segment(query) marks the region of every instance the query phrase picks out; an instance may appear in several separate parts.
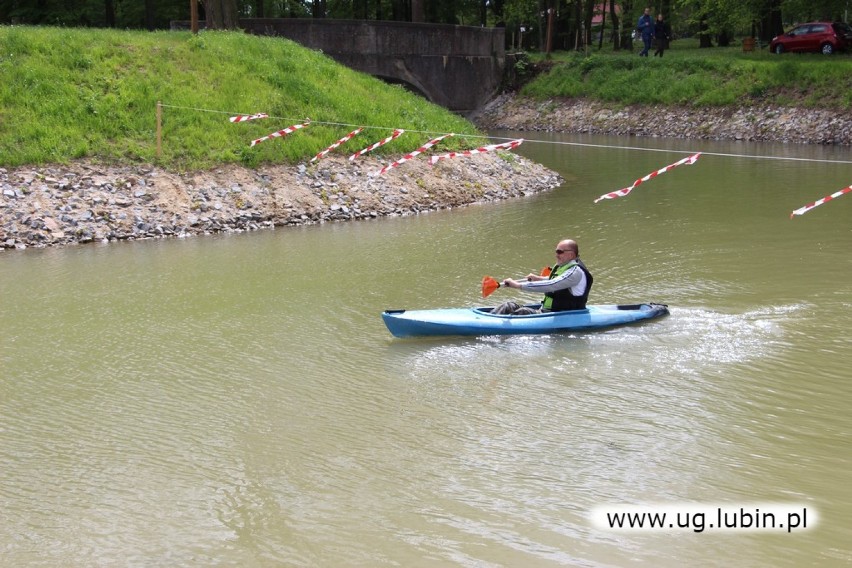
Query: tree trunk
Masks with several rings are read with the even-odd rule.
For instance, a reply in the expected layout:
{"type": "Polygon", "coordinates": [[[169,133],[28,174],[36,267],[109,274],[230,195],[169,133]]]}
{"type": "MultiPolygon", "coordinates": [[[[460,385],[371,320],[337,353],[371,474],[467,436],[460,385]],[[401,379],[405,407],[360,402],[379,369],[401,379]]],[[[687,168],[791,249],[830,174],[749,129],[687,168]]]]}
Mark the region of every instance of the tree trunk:
{"type": "Polygon", "coordinates": [[[633,44],[631,35],[636,26],[637,20],[635,19],[631,21],[628,15],[632,13],[633,4],[632,0],[622,0],[622,6],[623,10],[622,13],[624,20],[621,31],[621,49],[632,50],[633,48],[633,44]]]}
{"type": "Polygon", "coordinates": [[[591,25],[594,13],[594,10],[597,0],[586,0],[583,23],[583,33],[585,41],[584,43],[587,47],[591,47],[594,43],[594,39],[592,36],[592,30],[591,25]]]}
{"type": "Polygon", "coordinates": [[[235,30],[238,26],[238,12],[236,0],[206,0],[204,4],[206,16],[206,26],[208,30],[235,30]]]}
{"type": "Polygon", "coordinates": [[[311,5],[311,9],[312,17],[318,19],[324,19],[327,14],[327,4],[326,0],[314,0],[311,5]]]}
{"type": "Polygon", "coordinates": [[[495,18],[497,22],[503,22],[505,0],[489,0],[488,3],[495,18]]]}
{"type": "Polygon", "coordinates": [[[114,28],[116,24],[116,15],[114,1],[112,0],[105,0],[105,23],[106,27],[110,28],[114,28]]]}
{"type": "Polygon", "coordinates": [[[367,0],[353,0],[353,8],[354,18],[360,20],[367,20],[367,0]]]}
{"type": "Polygon", "coordinates": [[[781,0],[768,0],[766,11],[761,15],[760,36],[761,41],[768,43],[774,36],[784,34],[781,9],[781,0]]]}
{"type": "Polygon", "coordinates": [[[712,39],[709,33],[709,25],[708,27],[706,16],[702,15],[699,21],[699,31],[698,33],[700,42],[699,44],[699,48],[708,48],[713,47],[712,39]]]}
{"type": "Polygon", "coordinates": [[[425,17],[424,0],[411,0],[411,22],[421,23],[425,22],[425,17]]]}
{"type": "Polygon", "coordinates": [[[144,11],[145,17],[144,17],[146,29],[149,31],[153,31],[155,28],[155,13],[154,0],[145,0],[144,5],[144,11]]]}
{"type": "Polygon", "coordinates": [[[549,58],[552,51],[554,28],[555,8],[548,6],[546,13],[547,22],[546,45],[546,49],[545,51],[548,58],[549,58]]]}
{"type": "Polygon", "coordinates": [[[258,18],[264,18],[264,0],[256,0],[255,5],[255,16],[258,18]]]}
{"type": "Polygon", "coordinates": [[[613,47],[614,51],[619,51],[621,48],[620,36],[619,31],[619,17],[616,11],[616,0],[610,0],[610,12],[611,22],[613,33],[612,31],[613,47]]]}
{"type": "Polygon", "coordinates": [[[391,5],[392,9],[392,20],[397,21],[410,21],[410,17],[408,9],[408,3],[404,0],[393,0],[391,5]]]}

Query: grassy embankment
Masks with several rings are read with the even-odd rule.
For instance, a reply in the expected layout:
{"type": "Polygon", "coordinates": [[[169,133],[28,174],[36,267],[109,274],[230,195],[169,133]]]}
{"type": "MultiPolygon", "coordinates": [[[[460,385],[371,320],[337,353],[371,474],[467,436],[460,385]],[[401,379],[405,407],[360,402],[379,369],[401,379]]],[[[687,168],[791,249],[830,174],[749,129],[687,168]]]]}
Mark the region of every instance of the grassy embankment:
{"type": "MultiPolygon", "coordinates": [[[[827,109],[848,112],[852,109],[852,56],[845,54],[826,56],[819,54],[771,54],[766,47],[745,53],[741,47],[699,49],[696,39],[675,40],[662,59],[653,57],[637,57],[638,50],[614,52],[610,49],[592,50],[589,54],[556,52],[548,64],[553,67],[523,87],[522,94],[540,99],[555,97],[579,98],[583,97],[624,104],[656,104],[704,107],[757,103],[827,109]]],[[[533,56],[533,61],[542,62],[543,56],[533,56]]]]}
{"type": "MultiPolygon", "coordinates": [[[[203,169],[223,163],[297,163],[311,156],[357,126],[382,127],[368,130],[338,151],[353,151],[388,135],[393,127],[409,130],[401,139],[375,152],[395,155],[418,146],[432,135],[450,132],[477,134],[471,123],[402,89],[340,66],[328,58],[286,40],[251,36],[240,33],[136,32],[105,30],[17,27],[0,27],[0,166],[58,163],[80,158],[117,162],[147,162],[173,169],[203,169]],[[281,140],[271,140],[250,149],[248,141],[302,121],[309,116],[314,124],[281,140]],[[163,101],[163,156],[156,158],[156,101],[163,101]],[[266,112],[273,118],[238,124],[227,122],[230,114],[266,112]]],[[[622,104],[733,105],[756,100],[780,105],[828,108],[847,113],[852,107],[852,56],[772,55],[765,49],[743,54],[741,47],[698,49],[694,40],[676,40],[664,58],[639,58],[635,52],[592,51],[590,55],[557,52],[551,60],[552,69],[525,86],[521,93],[539,98],[586,97],[622,104]]],[[[478,144],[482,140],[454,138],[441,143],[448,148],[478,144]]]]}
{"type": "MultiPolygon", "coordinates": [[[[374,153],[398,154],[415,148],[437,133],[478,134],[473,124],[400,88],[338,65],[329,58],[283,39],[252,36],[241,33],[205,32],[194,37],[188,32],[150,32],[0,26],[0,167],[57,163],[83,158],[111,162],[153,163],[169,169],[203,169],[227,162],[252,166],[264,163],[296,163],[305,161],[359,125],[369,128],[336,152],[353,152],[388,136],[394,127],[410,131],[374,153]],[[300,122],[310,116],[312,125],[282,139],[274,139],[250,148],[249,141],[300,122]],[[162,158],[156,158],[156,101],[164,103],[162,158]],[[272,118],[234,124],[227,121],[231,114],[265,112],[272,118]]],[[[445,140],[438,148],[456,148],[463,142],[458,137],[445,140]]],[[[481,144],[482,139],[469,139],[464,146],[481,144]]]]}

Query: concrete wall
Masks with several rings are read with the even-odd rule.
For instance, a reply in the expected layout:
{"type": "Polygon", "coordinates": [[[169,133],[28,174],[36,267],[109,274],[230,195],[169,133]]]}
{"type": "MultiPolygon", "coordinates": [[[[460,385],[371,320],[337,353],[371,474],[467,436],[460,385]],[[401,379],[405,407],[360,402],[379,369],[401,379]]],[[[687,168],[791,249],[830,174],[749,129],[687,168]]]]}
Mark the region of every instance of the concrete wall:
{"type": "Polygon", "coordinates": [[[239,26],[249,33],[285,37],[310,48],[320,50],[340,63],[356,70],[393,81],[404,82],[433,102],[462,114],[477,110],[490,100],[501,87],[505,65],[504,29],[400,22],[309,19],[242,19],[239,26]]]}

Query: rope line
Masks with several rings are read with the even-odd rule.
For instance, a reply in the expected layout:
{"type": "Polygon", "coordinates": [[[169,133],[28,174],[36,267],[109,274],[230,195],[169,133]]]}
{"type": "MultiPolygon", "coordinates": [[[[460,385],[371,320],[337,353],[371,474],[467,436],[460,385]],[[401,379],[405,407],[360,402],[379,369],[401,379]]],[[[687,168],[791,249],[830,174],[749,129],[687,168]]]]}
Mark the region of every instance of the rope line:
{"type": "MultiPolygon", "coordinates": [[[[572,142],[525,139],[525,143],[533,143],[608,149],[681,154],[696,154],[697,150],[680,150],[657,148],[653,148],[572,142]]],[[[751,159],[836,164],[852,164],[852,160],[789,157],[700,151],[703,156],[712,156],[751,159]]],[[[161,102],[160,107],[226,115],[252,114],[166,104],[161,102]]],[[[349,123],[311,120],[312,124],[347,127],[358,127],[366,129],[385,130],[395,131],[395,127],[375,126],[367,126],[349,123]]],[[[478,138],[490,140],[501,140],[510,141],[514,138],[505,138],[474,134],[457,134],[457,136],[465,138],[478,138]]],[[[432,135],[443,134],[443,132],[411,129],[406,129],[406,132],[432,135]]],[[[292,117],[281,117],[269,115],[270,119],[290,121],[305,121],[305,117],[296,118],[292,117]]]]}

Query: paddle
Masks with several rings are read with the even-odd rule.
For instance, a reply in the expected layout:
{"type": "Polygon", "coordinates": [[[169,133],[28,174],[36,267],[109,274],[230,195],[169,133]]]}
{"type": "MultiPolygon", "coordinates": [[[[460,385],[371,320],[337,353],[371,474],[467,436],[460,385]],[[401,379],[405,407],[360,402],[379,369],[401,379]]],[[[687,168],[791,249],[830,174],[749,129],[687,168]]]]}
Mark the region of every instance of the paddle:
{"type": "MultiPolygon", "coordinates": [[[[500,282],[489,276],[485,276],[482,280],[482,297],[484,298],[489,296],[501,286],[500,282]]],[[[541,272],[541,276],[549,276],[551,273],[551,267],[544,267],[541,272]]]]}

